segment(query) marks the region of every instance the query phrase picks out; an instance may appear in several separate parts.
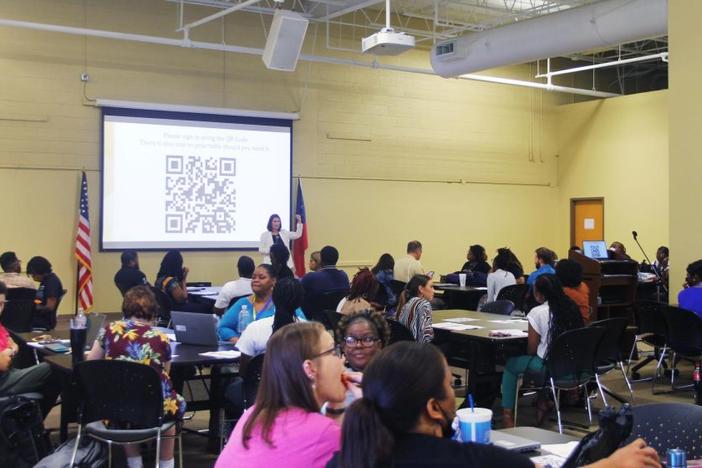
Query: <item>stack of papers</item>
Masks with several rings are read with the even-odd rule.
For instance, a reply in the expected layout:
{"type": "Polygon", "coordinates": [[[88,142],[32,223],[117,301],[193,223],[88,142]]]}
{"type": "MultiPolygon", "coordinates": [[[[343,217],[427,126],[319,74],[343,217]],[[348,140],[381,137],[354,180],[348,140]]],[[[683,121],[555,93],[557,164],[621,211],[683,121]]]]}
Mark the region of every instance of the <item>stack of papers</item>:
{"type": "Polygon", "coordinates": [[[433,324],[434,328],[444,329],[454,331],[459,331],[479,329],[483,328],[483,327],[472,325],[467,325],[458,323],[450,322],[441,322],[433,324]]]}
{"type": "Polygon", "coordinates": [[[550,452],[550,453],[567,459],[573,451],[578,445],[579,441],[570,441],[570,442],[558,444],[545,444],[541,446],[542,450],[550,452]]]}
{"type": "Polygon", "coordinates": [[[220,359],[235,359],[241,357],[241,352],[236,350],[224,350],[220,351],[214,351],[199,353],[201,356],[205,356],[220,359]]]}
{"type": "Polygon", "coordinates": [[[495,329],[490,332],[490,336],[497,337],[527,337],[528,333],[522,330],[516,329],[495,329]]]}
{"type": "Polygon", "coordinates": [[[456,318],[448,318],[443,320],[446,322],[454,322],[459,323],[475,321],[479,321],[480,320],[476,318],[462,317],[458,317],[456,318]]]}

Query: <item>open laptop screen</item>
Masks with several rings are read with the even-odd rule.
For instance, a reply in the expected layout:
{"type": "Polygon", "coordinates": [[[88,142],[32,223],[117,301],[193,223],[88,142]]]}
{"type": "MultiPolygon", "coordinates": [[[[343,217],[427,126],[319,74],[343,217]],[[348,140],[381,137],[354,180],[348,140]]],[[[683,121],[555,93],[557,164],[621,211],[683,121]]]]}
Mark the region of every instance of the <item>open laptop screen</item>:
{"type": "Polygon", "coordinates": [[[595,259],[608,259],[608,252],[606,244],[604,240],[599,241],[583,241],[583,251],[584,255],[590,258],[595,259]]]}

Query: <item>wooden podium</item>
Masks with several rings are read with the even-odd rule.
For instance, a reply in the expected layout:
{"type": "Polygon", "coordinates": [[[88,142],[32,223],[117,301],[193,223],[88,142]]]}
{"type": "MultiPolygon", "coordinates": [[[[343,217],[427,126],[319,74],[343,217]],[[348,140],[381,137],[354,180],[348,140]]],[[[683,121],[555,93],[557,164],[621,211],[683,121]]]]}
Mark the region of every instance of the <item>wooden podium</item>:
{"type": "Polygon", "coordinates": [[[631,260],[594,260],[577,252],[571,251],[568,258],[578,263],[583,267],[583,281],[588,285],[590,293],[589,298],[593,321],[615,317],[626,317],[633,325],[633,307],[635,300],[638,281],[638,264],[631,260]]]}

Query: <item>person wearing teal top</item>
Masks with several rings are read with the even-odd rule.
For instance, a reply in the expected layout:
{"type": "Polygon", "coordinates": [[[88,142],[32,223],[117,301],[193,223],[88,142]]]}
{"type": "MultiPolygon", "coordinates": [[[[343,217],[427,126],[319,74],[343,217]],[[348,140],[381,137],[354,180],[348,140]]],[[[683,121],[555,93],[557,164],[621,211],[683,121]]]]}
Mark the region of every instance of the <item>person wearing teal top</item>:
{"type": "MultiPolygon", "coordinates": [[[[275,313],[275,307],[272,300],[272,292],[277,280],[276,275],[271,265],[267,264],[261,264],[256,269],[252,277],[251,288],[254,294],[240,299],[227,309],[219,323],[218,329],[218,333],[220,340],[235,343],[237,342],[241,333],[238,329],[239,321],[239,316],[243,306],[245,305],[250,315],[250,321],[258,320],[264,318],[273,316],[275,313]]],[[[306,319],[301,309],[298,308],[295,313],[298,318],[306,319]]]]}

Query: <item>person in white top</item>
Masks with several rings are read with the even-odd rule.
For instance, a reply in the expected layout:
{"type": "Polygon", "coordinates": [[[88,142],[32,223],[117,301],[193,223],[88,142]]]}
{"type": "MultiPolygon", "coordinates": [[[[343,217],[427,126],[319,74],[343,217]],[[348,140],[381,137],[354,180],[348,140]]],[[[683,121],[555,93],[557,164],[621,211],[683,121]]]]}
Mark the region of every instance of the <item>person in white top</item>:
{"type": "Polygon", "coordinates": [[[237,343],[237,347],[242,353],[240,361],[240,375],[242,375],[251,359],[265,352],[268,341],[273,333],[287,324],[298,321],[296,311],[302,305],[304,290],[299,281],[291,278],[286,278],[277,282],[272,294],[272,299],[276,310],[273,316],[261,319],[250,323],[242,333],[237,343]]]}
{"type": "MultiPolygon", "coordinates": [[[[503,422],[506,427],[514,427],[514,419],[515,393],[518,378],[528,370],[538,373],[544,369],[544,360],[548,355],[550,344],[560,335],[569,330],[580,328],[584,326],[582,316],[578,307],[564,292],[561,283],[555,275],[549,274],[544,274],[538,277],[534,285],[534,297],[541,305],[533,308],[526,317],[529,323],[527,355],[509,358],[505,366],[502,379],[502,396],[503,422]]],[[[541,423],[549,409],[549,400],[539,400],[537,408],[537,424],[541,423]]]]}
{"type": "Polygon", "coordinates": [[[506,286],[516,284],[516,280],[513,274],[507,270],[511,260],[504,249],[500,249],[493,260],[493,265],[492,270],[487,277],[487,301],[492,302],[496,300],[500,290],[506,286]]]}
{"type": "Polygon", "coordinates": [[[214,307],[214,313],[221,316],[228,307],[232,299],[250,295],[253,293],[251,288],[252,276],[255,269],[255,264],[252,258],[247,256],[241,256],[237,263],[237,268],[239,279],[227,282],[222,287],[216,300],[214,307]]]}
{"type": "Polygon", "coordinates": [[[395,280],[407,283],[413,276],[426,273],[420,261],[422,254],[422,243],[416,240],[409,242],[407,246],[407,256],[399,259],[395,263],[393,270],[393,276],[395,280]]]}
{"type": "MultiPolygon", "coordinates": [[[[271,264],[271,260],[269,254],[271,246],[275,243],[279,243],[285,246],[290,250],[290,240],[294,240],[301,237],[303,232],[302,216],[296,215],[296,230],[292,232],[282,228],[282,223],[280,217],[276,214],[272,214],[269,219],[267,226],[267,230],[260,235],[259,251],[263,256],[263,263],[271,264]]],[[[287,263],[289,268],[294,269],[292,258],[290,258],[287,263]]]]}
{"type": "Polygon", "coordinates": [[[21,260],[17,258],[15,252],[9,251],[0,255],[0,265],[3,271],[0,275],[0,280],[5,284],[7,288],[21,288],[36,289],[36,286],[33,280],[27,276],[21,274],[21,260]]]}

